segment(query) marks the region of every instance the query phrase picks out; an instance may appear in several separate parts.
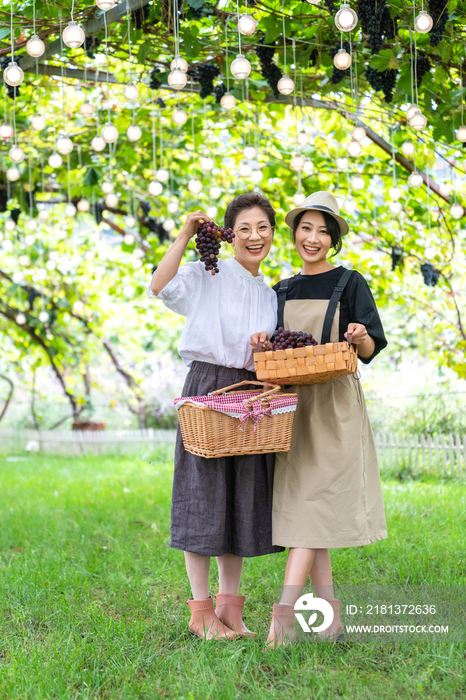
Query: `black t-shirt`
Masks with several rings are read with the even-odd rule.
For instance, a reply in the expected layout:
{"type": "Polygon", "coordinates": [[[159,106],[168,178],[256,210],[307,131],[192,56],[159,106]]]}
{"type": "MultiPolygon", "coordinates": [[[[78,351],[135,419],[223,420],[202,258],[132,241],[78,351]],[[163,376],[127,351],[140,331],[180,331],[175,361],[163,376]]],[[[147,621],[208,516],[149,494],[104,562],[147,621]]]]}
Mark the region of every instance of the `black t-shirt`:
{"type": "MultiPolygon", "coordinates": [[[[340,301],[339,342],[345,341],[344,335],[349,323],[359,323],[365,326],[369,335],[373,338],[375,345],[374,353],[368,358],[359,358],[363,363],[367,364],[383,349],[387,346],[387,342],[377,308],[366,280],[359,272],[354,270],[342,293],[340,301]]],[[[344,267],[340,266],[326,272],[314,275],[306,275],[298,274],[290,279],[287,292],[287,300],[303,300],[308,299],[329,300],[345,269],[344,267]]],[[[273,288],[278,294],[279,282],[273,288]]],[[[296,327],[296,331],[303,330],[296,327]]]]}

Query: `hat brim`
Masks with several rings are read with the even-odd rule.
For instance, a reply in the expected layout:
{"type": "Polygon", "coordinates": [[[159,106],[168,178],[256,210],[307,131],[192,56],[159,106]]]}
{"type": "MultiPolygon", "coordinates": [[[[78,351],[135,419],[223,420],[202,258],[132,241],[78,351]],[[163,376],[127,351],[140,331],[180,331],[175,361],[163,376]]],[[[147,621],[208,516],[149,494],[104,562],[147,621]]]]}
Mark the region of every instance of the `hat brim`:
{"type": "Polygon", "coordinates": [[[287,213],[285,218],[285,222],[292,230],[293,226],[293,223],[297,215],[305,211],[320,211],[329,214],[339,223],[340,233],[342,237],[348,234],[349,230],[348,224],[344,218],[336,214],[329,208],[322,205],[316,205],[318,204],[309,206],[296,208],[287,213]]]}

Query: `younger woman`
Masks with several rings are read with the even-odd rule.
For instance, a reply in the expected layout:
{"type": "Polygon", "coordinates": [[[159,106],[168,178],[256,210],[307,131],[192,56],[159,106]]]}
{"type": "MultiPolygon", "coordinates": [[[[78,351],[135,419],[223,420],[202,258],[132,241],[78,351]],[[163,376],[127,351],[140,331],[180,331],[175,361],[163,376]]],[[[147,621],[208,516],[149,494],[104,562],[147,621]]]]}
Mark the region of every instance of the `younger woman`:
{"type": "MultiPolygon", "coordinates": [[[[246,380],[255,380],[254,365],[249,339],[252,332],[264,323],[269,334],[276,328],[276,297],[260,272],[260,265],[270,251],[276,215],[269,201],[255,192],[237,196],[228,206],[224,219],[225,227],[234,229],[235,258],[218,261],[219,274],[212,276],[201,261],[180,264],[189,241],[196,233],[201,222],[210,221],[200,210],[190,214],[182,230],[163,258],[152,279],[149,296],[157,296],[169,309],[187,317],[178,351],[189,368],[182,396],[205,395],[212,391],[246,380]]],[[[268,454],[206,459],[186,452],[178,425],[176,445],[171,517],[171,547],[183,550],[193,596],[187,603],[191,610],[190,631],[206,639],[254,636],[242,622],[242,613],[245,597],[238,594],[244,558],[282,551],[284,547],[272,545],[271,519],[274,454],[268,454]],[[219,572],[219,591],[216,610],[208,590],[209,565],[211,556],[216,556],[219,572]]]]}
{"type": "MultiPolygon", "coordinates": [[[[300,596],[310,573],[316,596],[326,599],[333,606],[334,621],[324,635],[335,640],[343,629],[340,619],[340,602],[334,599],[329,549],[360,546],[386,538],[387,534],[376,450],[358,375],[348,375],[322,384],[293,386],[291,391],[298,393],[298,405],[294,420],[290,452],[276,454],[273,505],[273,544],[290,548],[280,604],[274,604],[268,642],[272,647],[294,639],[294,605],[300,596]]],[[[341,237],[348,233],[348,225],[340,215],[337,201],[330,192],[316,192],[308,197],[302,206],[288,213],[285,220],[292,229],[297,251],[303,262],[302,272],[274,287],[278,294],[278,324],[289,330],[310,332],[319,343],[348,341],[357,347],[360,361],[367,364],[387,345],[379,315],[366,280],[360,273],[331,265],[327,258],[331,249],[338,253],[341,248],[341,237]]],[[[260,333],[252,336],[251,343],[255,349],[257,342],[267,342],[268,334],[260,333]]]]}

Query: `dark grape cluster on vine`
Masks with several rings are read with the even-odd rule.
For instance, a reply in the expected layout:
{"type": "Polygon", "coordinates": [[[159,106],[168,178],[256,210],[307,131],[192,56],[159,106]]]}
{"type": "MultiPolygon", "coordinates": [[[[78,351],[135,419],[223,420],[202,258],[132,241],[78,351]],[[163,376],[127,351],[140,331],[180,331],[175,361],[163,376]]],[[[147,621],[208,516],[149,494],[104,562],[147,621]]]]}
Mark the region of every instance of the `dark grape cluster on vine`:
{"type": "Polygon", "coordinates": [[[8,191],[6,186],[7,185],[2,182],[0,182],[0,212],[5,212],[7,209],[8,195],[8,191]]]}
{"type": "Polygon", "coordinates": [[[396,84],[398,73],[397,69],[387,69],[384,71],[380,72],[375,69],[368,66],[365,71],[365,76],[372,88],[376,91],[380,91],[384,93],[384,102],[389,103],[393,100],[393,94],[396,84]]]}
{"type": "Polygon", "coordinates": [[[310,55],[309,64],[310,67],[315,67],[317,64],[318,59],[319,55],[319,52],[317,48],[314,48],[311,53],[310,55]]]}
{"type": "Polygon", "coordinates": [[[212,14],[214,9],[212,4],[203,0],[189,0],[189,10],[188,15],[190,19],[200,19],[205,16],[212,14]]]}
{"type": "Polygon", "coordinates": [[[199,94],[202,99],[213,93],[214,87],[213,81],[220,73],[220,68],[214,63],[199,64],[195,69],[188,71],[188,75],[194,78],[200,85],[200,92],[199,94]]]}
{"type": "Polygon", "coordinates": [[[339,8],[338,7],[334,0],[324,0],[324,4],[326,7],[330,14],[335,15],[339,8]]]}
{"type": "MultiPolygon", "coordinates": [[[[413,73],[417,78],[417,87],[419,88],[421,84],[423,78],[425,74],[429,72],[432,67],[431,61],[427,55],[423,52],[419,52],[417,56],[415,72],[413,73]]],[[[414,61],[415,60],[411,59],[411,67],[414,72],[414,61]]]]}
{"type": "Polygon", "coordinates": [[[131,12],[131,17],[133,21],[133,25],[136,30],[140,29],[144,29],[145,22],[148,20],[150,10],[148,5],[144,5],[143,7],[136,9],[131,12]]]}
{"type": "MultiPolygon", "coordinates": [[[[334,64],[332,74],[330,78],[330,83],[335,85],[340,83],[345,77],[350,75],[350,68],[342,70],[338,69],[334,64]]],[[[338,44],[336,47],[332,48],[328,51],[328,55],[333,59],[340,49],[342,45],[338,44]]],[[[343,49],[348,53],[350,53],[351,48],[348,41],[343,41],[343,49]]]]}
{"type": "Polygon", "coordinates": [[[278,90],[277,85],[283,74],[280,68],[273,62],[273,58],[275,51],[274,47],[264,46],[264,35],[259,38],[256,48],[256,53],[260,63],[262,76],[267,82],[273,92],[275,97],[279,97],[280,94],[278,90]]]}
{"type": "MultiPolygon", "coordinates": [[[[15,87],[11,86],[4,81],[4,84],[7,90],[7,94],[10,99],[16,98],[20,96],[20,91],[19,87],[15,87]]],[[[6,56],[0,63],[2,74],[5,69],[11,62],[11,56],[6,56]]],[[[21,57],[16,55],[15,56],[15,61],[19,66],[21,57]]]]}
{"type": "Polygon", "coordinates": [[[10,215],[11,219],[16,223],[14,224],[18,224],[19,217],[21,213],[21,209],[17,208],[15,208],[11,210],[10,215]]]}
{"type": "Polygon", "coordinates": [[[231,244],[235,234],[231,228],[218,227],[212,220],[201,225],[198,230],[195,241],[197,249],[200,255],[200,259],[204,264],[206,271],[210,271],[213,276],[219,272],[218,263],[218,254],[222,242],[227,242],[231,244]]]}
{"type": "Polygon", "coordinates": [[[149,83],[151,89],[157,89],[162,85],[162,81],[158,80],[158,76],[161,72],[158,68],[154,67],[151,72],[149,78],[150,82],[149,83]]]}
{"type": "Polygon", "coordinates": [[[428,4],[429,12],[433,20],[433,26],[431,31],[429,32],[430,36],[430,43],[432,47],[436,47],[442,39],[449,17],[449,13],[447,8],[448,0],[429,0],[428,4]]]}
{"type": "Polygon", "coordinates": [[[86,54],[90,59],[94,59],[97,51],[102,42],[97,36],[91,35],[90,36],[86,35],[84,46],[84,51],[85,49],[86,54]]]}
{"type": "Polygon", "coordinates": [[[222,97],[226,94],[227,90],[226,87],[223,82],[219,82],[214,88],[214,92],[215,100],[217,104],[220,104],[222,97]]]}
{"type": "Polygon", "coordinates": [[[426,262],[421,265],[420,268],[424,281],[427,286],[436,286],[438,282],[440,275],[440,271],[435,268],[431,263],[426,262]]]}
{"type": "Polygon", "coordinates": [[[102,217],[105,206],[99,202],[95,202],[93,208],[93,212],[96,224],[99,225],[102,221],[102,217]]]}
{"type": "Polygon", "coordinates": [[[391,262],[392,260],[391,270],[394,271],[396,270],[402,258],[402,249],[398,247],[394,247],[391,251],[391,262]]]}
{"type": "Polygon", "coordinates": [[[398,32],[397,17],[392,18],[385,0],[358,0],[357,5],[357,12],[363,34],[368,36],[367,42],[371,49],[371,53],[375,54],[379,52],[384,42],[394,39],[398,32]]]}
{"type": "Polygon", "coordinates": [[[272,344],[272,350],[283,350],[291,348],[298,348],[308,346],[314,346],[318,344],[311,334],[308,334],[302,331],[297,332],[286,330],[282,327],[280,327],[275,332],[271,340],[272,344]]]}

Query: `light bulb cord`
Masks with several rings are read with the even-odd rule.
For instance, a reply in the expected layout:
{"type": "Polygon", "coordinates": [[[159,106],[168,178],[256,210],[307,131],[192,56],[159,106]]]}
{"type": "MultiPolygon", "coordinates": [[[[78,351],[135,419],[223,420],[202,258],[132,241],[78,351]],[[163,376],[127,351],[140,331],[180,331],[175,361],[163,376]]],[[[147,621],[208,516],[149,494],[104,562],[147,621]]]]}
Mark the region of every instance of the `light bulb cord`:
{"type": "Polygon", "coordinates": [[[286,34],[285,19],[285,15],[284,10],[285,0],[283,0],[282,7],[282,19],[283,35],[284,57],[284,72],[285,76],[287,75],[287,71],[286,52],[286,34]]]}
{"type": "Polygon", "coordinates": [[[131,12],[129,8],[129,3],[127,3],[128,12],[127,15],[127,28],[128,38],[129,58],[129,62],[131,66],[132,60],[132,54],[131,33],[131,12]]]}
{"type": "Polygon", "coordinates": [[[154,176],[155,178],[156,166],[156,134],[155,117],[155,113],[156,112],[152,111],[152,137],[153,159],[153,164],[154,176]]]}
{"type": "Polygon", "coordinates": [[[461,125],[463,128],[464,124],[464,109],[463,88],[463,59],[461,56],[460,61],[460,82],[461,104],[461,125]]]}
{"type": "Polygon", "coordinates": [[[62,20],[61,9],[59,13],[60,33],[60,45],[61,49],[60,54],[61,82],[62,104],[62,109],[63,129],[66,134],[66,128],[65,105],[65,97],[64,74],[64,52],[62,32],[62,20]]]}
{"type": "Polygon", "coordinates": [[[13,0],[11,0],[10,7],[11,7],[10,20],[11,43],[11,62],[14,62],[14,40],[13,19],[13,0]]]}
{"type": "Polygon", "coordinates": [[[71,13],[71,21],[74,21],[74,6],[75,0],[72,0],[71,13]]]}
{"type": "Polygon", "coordinates": [[[31,158],[29,154],[28,161],[28,173],[29,195],[29,207],[30,217],[32,218],[33,205],[32,196],[32,184],[31,163],[31,158]]]}
{"type": "Polygon", "coordinates": [[[239,50],[239,54],[241,54],[241,34],[239,26],[239,1],[237,0],[237,14],[238,30],[238,34],[239,50]]]}
{"type": "MultiPolygon", "coordinates": [[[[192,130],[193,152],[193,163],[194,179],[196,179],[196,152],[195,141],[194,118],[194,107],[193,100],[191,100],[191,126],[192,130]]],[[[191,78],[191,95],[193,91],[193,82],[191,78]]]]}
{"type": "Polygon", "coordinates": [[[107,102],[108,122],[111,122],[110,107],[110,102],[109,79],[109,66],[108,43],[108,30],[106,16],[106,11],[104,14],[105,40],[106,64],[106,75],[107,97],[107,102]]]}
{"type": "MultiPolygon", "coordinates": [[[[417,69],[417,49],[416,32],[414,32],[414,85],[416,100],[416,104],[419,108],[418,100],[417,69]]],[[[415,13],[415,4],[413,4],[413,16],[415,13]]]]}
{"type": "Polygon", "coordinates": [[[225,21],[225,52],[226,70],[227,90],[227,94],[229,91],[229,75],[228,54],[228,42],[227,29],[228,17],[225,21]]]}
{"type": "Polygon", "coordinates": [[[67,191],[68,203],[72,202],[71,201],[70,192],[70,157],[68,153],[67,155],[67,191]]]}
{"type": "Polygon", "coordinates": [[[412,31],[410,27],[409,31],[410,45],[410,53],[411,65],[410,69],[411,91],[411,104],[414,104],[414,81],[413,77],[414,67],[413,55],[412,42],[412,31]]]}
{"type": "Polygon", "coordinates": [[[160,163],[160,167],[163,168],[163,139],[162,118],[162,114],[160,110],[159,115],[159,145],[160,163]]]}
{"type": "Polygon", "coordinates": [[[33,0],[33,35],[37,34],[36,33],[36,26],[35,19],[36,21],[35,12],[35,0],[33,0]]]}

